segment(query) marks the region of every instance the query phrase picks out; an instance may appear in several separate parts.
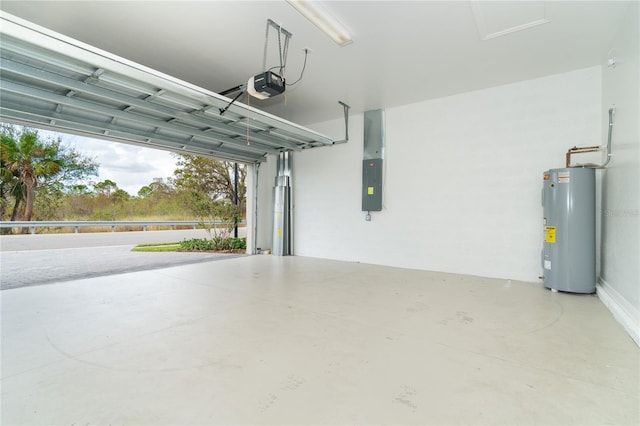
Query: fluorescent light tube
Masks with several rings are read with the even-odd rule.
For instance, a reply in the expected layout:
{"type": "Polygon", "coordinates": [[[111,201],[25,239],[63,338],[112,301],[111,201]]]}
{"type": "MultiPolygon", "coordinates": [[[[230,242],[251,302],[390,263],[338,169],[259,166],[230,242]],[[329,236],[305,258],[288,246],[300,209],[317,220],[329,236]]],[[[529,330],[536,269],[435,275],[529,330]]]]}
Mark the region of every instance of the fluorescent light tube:
{"type": "Polygon", "coordinates": [[[315,1],[297,0],[285,0],[294,8],[333,40],[342,47],[353,42],[349,34],[336,20],[323,10],[318,7],[319,2],[315,1]]]}

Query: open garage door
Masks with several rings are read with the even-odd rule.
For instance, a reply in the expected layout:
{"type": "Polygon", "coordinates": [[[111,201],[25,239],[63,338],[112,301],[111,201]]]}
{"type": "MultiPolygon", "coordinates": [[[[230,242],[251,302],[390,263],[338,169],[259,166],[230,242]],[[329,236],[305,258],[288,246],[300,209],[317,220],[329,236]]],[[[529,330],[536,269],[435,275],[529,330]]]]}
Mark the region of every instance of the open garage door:
{"type": "Polygon", "coordinates": [[[235,103],[222,115],[220,110],[228,106],[231,99],[148,68],[2,12],[0,26],[0,119],[8,122],[179,152],[189,153],[254,164],[263,161],[267,154],[277,154],[284,151],[297,151],[320,146],[332,145],[335,141],[311,130],[243,104],[235,103]]]}

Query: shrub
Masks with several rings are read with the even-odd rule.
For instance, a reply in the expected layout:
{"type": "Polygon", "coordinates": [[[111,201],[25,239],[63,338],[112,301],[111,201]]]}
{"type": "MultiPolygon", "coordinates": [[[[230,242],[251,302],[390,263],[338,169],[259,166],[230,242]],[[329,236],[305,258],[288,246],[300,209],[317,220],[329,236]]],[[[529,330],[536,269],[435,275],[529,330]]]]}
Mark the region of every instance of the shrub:
{"type": "Polygon", "coordinates": [[[229,238],[230,243],[233,250],[246,250],[246,238],[229,238]]]}
{"type": "Polygon", "coordinates": [[[180,242],[180,249],[187,251],[225,251],[246,250],[246,238],[231,238],[233,237],[225,238],[217,236],[210,239],[203,238],[201,239],[196,238],[194,239],[184,240],[180,242]]]}
{"type": "Polygon", "coordinates": [[[184,240],[180,242],[180,249],[190,251],[203,251],[214,250],[213,240],[209,239],[204,239],[193,238],[195,239],[184,240]]]}

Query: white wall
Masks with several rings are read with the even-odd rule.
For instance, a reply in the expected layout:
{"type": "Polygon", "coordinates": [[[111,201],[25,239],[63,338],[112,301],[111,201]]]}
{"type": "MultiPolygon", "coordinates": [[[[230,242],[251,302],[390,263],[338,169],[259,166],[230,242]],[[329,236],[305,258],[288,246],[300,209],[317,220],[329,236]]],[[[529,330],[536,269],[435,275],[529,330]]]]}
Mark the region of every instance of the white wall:
{"type": "Polygon", "coordinates": [[[639,6],[635,1],[630,7],[627,17],[603,62],[603,138],[606,138],[608,108],[615,104],[615,112],[612,145],[613,156],[607,170],[602,172],[601,265],[601,279],[597,293],[636,341],[640,345],[640,214],[640,117],[640,109],[639,24],[639,6]],[[607,59],[614,56],[618,59],[615,68],[606,66],[607,59]]]}
{"type": "MultiPolygon", "coordinates": [[[[564,152],[575,145],[599,145],[601,133],[601,70],[601,66],[389,109],[385,112],[387,132],[383,191],[383,211],[372,214],[372,222],[366,222],[361,206],[363,115],[351,117],[351,140],[348,144],[310,150],[294,156],[295,254],[420,269],[533,281],[541,274],[540,260],[542,223],[541,191],[543,170],[564,166],[564,152]]],[[[344,130],[342,119],[310,126],[327,135],[339,137],[344,130]]]]}

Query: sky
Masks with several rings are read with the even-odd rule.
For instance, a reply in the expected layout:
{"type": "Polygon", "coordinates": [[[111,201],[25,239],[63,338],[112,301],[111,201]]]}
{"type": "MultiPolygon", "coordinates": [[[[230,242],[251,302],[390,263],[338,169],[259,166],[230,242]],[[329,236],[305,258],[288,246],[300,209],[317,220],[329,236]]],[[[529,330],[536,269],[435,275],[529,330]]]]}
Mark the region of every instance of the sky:
{"type": "Polygon", "coordinates": [[[116,183],[120,189],[124,190],[133,196],[137,195],[140,188],[149,184],[156,178],[167,178],[172,176],[175,169],[176,158],[172,156],[170,152],[121,143],[89,138],[80,136],[57,133],[39,130],[39,134],[46,138],[51,137],[55,138],[60,137],[65,145],[75,149],[82,154],[92,158],[99,164],[98,177],[92,176],[90,180],[98,182],[108,179],[116,183]]]}

